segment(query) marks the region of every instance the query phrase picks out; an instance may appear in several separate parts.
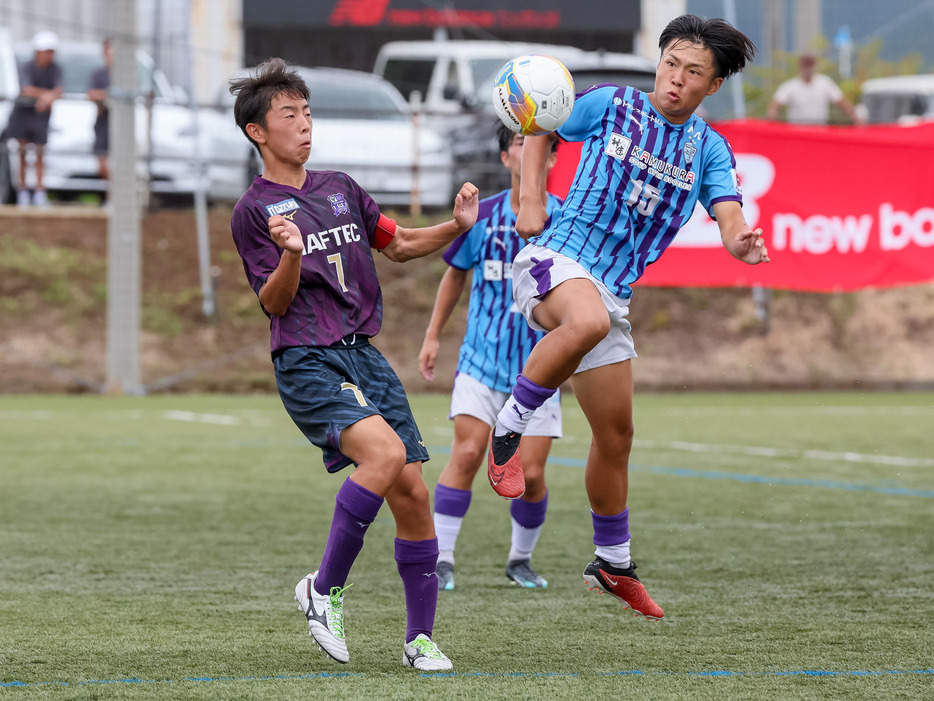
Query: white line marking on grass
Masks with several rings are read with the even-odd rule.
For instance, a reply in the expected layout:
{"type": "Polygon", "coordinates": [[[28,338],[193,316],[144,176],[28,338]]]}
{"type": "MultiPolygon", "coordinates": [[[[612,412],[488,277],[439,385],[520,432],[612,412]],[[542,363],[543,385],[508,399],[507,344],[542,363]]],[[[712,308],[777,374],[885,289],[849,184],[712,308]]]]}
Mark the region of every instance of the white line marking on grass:
{"type": "Polygon", "coordinates": [[[199,413],[176,410],[164,411],[162,415],[164,419],[186,422],[191,422],[235,426],[243,424],[241,419],[235,416],[199,413]]]}
{"type": "MultiPolygon", "coordinates": [[[[849,670],[798,670],[757,672],[725,670],[668,671],[623,670],[612,672],[591,673],[497,672],[424,672],[417,675],[423,678],[537,678],[568,677],[585,679],[595,677],[624,676],[668,677],[695,676],[716,678],[729,677],[761,677],[784,676],[825,677],[855,677],[901,675],[934,675],[934,669],[915,669],[849,670]]],[[[359,678],[387,678],[396,675],[384,675],[342,672],[321,672],[312,674],[290,675],[244,676],[238,677],[227,676],[217,677],[205,676],[170,679],[120,678],[90,680],[71,682],[60,680],[28,682],[16,681],[0,682],[0,688],[8,687],[69,686],[168,684],[233,682],[296,681],[352,677],[359,678]]],[[[413,674],[400,672],[398,677],[402,678],[413,674]]]]}
{"type": "Polygon", "coordinates": [[[673,415],[690,415],[709,416],[713,414],[724,415],[748,415],[751,411],[761,415],[782,416],[802,416],[807,415],[830,416],[903,416],[934,415],[934,406],[909,405],[867,406],[852,405],[848,406],[754,406],[747,405],[743,406],[705,406],[672,408],[669,413],[673,415]]]}
{"type": "Polygon", "coordinates": [[[841,452],[814,450],[799,450],[764,447],[693,443],[681,441],[673,441],[667,442],[635,439],[632,446],[648,450],[673,450],[689,452],[706,453],[734,454],[758,457],[805,459],[828,461],[876,464],[903,467],[934,467],[934,459],[884,455],[864,454],[846,451],[841,452]]]}

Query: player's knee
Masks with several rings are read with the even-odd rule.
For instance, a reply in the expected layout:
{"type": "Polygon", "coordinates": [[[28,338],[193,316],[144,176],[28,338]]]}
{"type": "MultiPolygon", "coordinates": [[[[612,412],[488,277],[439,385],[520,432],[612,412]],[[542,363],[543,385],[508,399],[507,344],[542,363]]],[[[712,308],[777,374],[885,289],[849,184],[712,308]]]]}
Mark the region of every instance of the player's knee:
{"type": "Polygon", "coordinates": [[[449,463],[451,469],[461,476],[469,478],[473,477],[479,469],[481,463],[486,456],[488,446],[487,442],[481,443],[470,441],[456,443],[452,451],[452,457],[449,463]]]}
{"type": "Polygon", "coordinates": [[[595,446],[601,453],[609,455],[628,455],[631,450],[634,438],[634,425],[631,421],[626,423],[622,423],[609,427],[604,428],[599,431],[594,430],[593,441],[595,446]]]}
{"type": "Polygon", "coordinates": [[[402,440],[393,434],[387,437],[374,438],[367,446],[365,454],[361,463],[367,463],[377,465],[384,470],[397,474],[401,471],[406,462],[406,450],[402,440]]]}
{"type": "Polygon", "coordinates": [[[569,327],[571,339],[583,348],[590,349],[597,345],[609,333],[610,327],[610,321],[608,315],[604,314],[590,315],[573,320],[569,327]]]}

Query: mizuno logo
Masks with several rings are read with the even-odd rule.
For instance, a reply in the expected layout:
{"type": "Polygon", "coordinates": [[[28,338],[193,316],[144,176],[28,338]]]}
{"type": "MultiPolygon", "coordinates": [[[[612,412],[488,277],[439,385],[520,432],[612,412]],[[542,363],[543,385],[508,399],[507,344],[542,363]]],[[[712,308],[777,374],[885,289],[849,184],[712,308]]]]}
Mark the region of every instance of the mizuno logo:
{"type": "Polygon", "coordinates": [[[293,197],[277,203],[266,205],[266,209],[269,216],[280,215],[284,215],[289,212],[299,209],[299,206],[293,197]]]}

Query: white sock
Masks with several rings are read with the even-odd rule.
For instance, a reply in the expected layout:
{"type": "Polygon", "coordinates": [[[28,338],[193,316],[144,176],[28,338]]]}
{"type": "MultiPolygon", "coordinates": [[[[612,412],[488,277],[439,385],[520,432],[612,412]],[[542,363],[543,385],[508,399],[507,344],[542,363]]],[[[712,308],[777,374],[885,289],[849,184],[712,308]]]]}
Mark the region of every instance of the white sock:
{"type": "Polygon", "coordinates": [[[501,436],[511,431],[521,434],[525,432],[532,415],[535,410],[527,407],[522,404],[516,399],[514,395],[510,395],[508,400],[497,416],[494,435],[501,436]]]}
{"type": "Polygon", "coordinates": [[[541,533],[543,526],[539,526],[534,528],[526,528],[522,526],[514,519],[512,519],[512,534],[511,547],[509,552],[508,561],[521,560],[526,560],[530,559],[541,533]]]}
{"type": "Polygon", "coordinates": [[[463,518],[434,512],[434,521],[435,529],[438,541],[439,553],[439,561],[445,561],[454,564],[454,552],[457,538],[463,522],[463,518]]]}
{"type": "Polygon", "coordinates": [[[624,569],[629,567],[630,563],[630,546],[631,540],[628,540],[624,543],[611,546],[597,546],[594,553],[614,567],[624,569]]]}

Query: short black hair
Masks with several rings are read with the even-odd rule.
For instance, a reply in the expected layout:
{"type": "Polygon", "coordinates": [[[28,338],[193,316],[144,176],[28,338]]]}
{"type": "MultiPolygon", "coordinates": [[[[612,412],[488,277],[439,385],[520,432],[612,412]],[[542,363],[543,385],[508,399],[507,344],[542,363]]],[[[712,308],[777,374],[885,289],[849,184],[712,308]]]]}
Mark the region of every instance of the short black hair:
{"type": "MultiPolygon", "coordinates": [[[[517,132],[514,132],[501,121],[497,121],[496,127],[496,131],[500,152],[508,151],[517,132]]],[[[552,139],[551,152],[556,152],[557,148],[557,139],[552,139]]]]}
{"type": "Polygon", "coordinates": [[[305,82],[296,69],[280,58],[270,58],[258,65],[253,73],[243,78],[232,79],[229,83],[229,90],[236,98],[234,106],[234,116],[237,125],[252,144],[260,151],[259,146],[247,133],[246,126],[252,122],[266,128],[266,116],[271,107],[273,99],[283,94],[296,98],[308,99],[309,91],[305,82]]]}
{"type": "Polygon", "coordinates": [[[672,41],[683,40],[708,48],[713,54],[716,72],[716,77],[727,78],[743,70],[747,61],[751,61],[757,49],[751,40],[727,21],[719,18],[705,19],[692,14],[685,14],[676,18],[669,23],[660,35],[659,48],[664,51],[672,41]]]}

